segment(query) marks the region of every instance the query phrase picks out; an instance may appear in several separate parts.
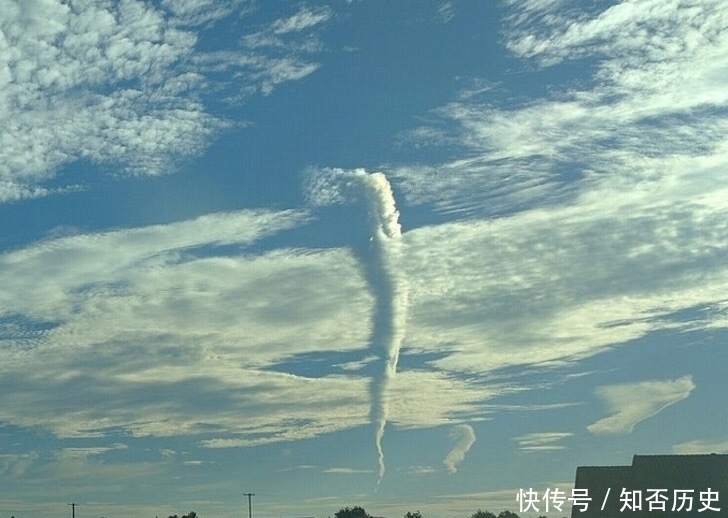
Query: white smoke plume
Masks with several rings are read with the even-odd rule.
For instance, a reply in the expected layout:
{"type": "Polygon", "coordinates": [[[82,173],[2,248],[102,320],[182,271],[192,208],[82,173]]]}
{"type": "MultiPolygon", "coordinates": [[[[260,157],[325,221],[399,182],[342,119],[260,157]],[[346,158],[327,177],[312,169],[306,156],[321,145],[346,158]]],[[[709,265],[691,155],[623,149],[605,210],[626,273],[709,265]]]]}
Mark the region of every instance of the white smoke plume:
{"type": "Polygon", "coordinates": [[[379,377],[373,378],[371,385],[371,416],[376,428],[375,441],[378,454],[379,470],[378,485],[385,473],[385,465],[382,441],[389,412],[389,386],[396,373],[400,350],[404,336],[408,294],[406,283],[401,273],[401,230],[391,186],[383,173],[376,173],[360,177],[367,196],[370,220],[371,242],[371,259],[367,264],[370,275],[370,282],[376,298],[376,303],[373,316],[370,346],[382,361],[382,370],[379,377]]]}
{"type": "Polygon", "coordinates": [[[370,418],[375,426],[375,442],[378,455],[379,468],[377,486],[381,481],[386,470],[382,441],[389,414],[389,390],[391,382],[396,373],[401,345],[404,337],[408,300],[408,287],[401,268],[402,246],[401,242],[402,232],[391,186],[385,175],[379,172],[369,174],[361,169],[349,171],[327,169],[322,171],[317,171],[309,176],[307,193],[309,202],[316,205],[324,205],[341,203],[364,196],[367,204],[369,218],[370,246],[363,259],[362,263],[375,299],[375,305],[372,317],[370,344],[372,351],[380,360],[381,370],[378,375],[373,377],[370,387],[371,404],[370,418]]]}
{"type": "Polygon", "coordinates": [[[469,450],[476,439],[474,430],[470,425],[464,424],[454,426],[450,433],[450,437],[456,444],[443,461],[449,473],[457,473],[457,467],[464,459],[466,454],[469,450]]]}

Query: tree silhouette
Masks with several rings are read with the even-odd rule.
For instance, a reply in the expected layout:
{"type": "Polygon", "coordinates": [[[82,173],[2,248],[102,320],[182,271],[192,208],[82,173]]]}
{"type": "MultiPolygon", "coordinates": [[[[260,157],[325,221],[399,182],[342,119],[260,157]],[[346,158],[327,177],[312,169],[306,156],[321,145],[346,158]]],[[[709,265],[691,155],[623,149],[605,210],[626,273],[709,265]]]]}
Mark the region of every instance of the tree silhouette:
{"type": "Polygon", "coordinates": [[[485,511],[480,509],[474,513],[469,517],[471,518],[497,518],[495,514],[488,511],[485,511]]]}
{"type": "Polygon", "coordinates": [[[418,510],[414,512],[415,513],[408,511],[404,516],[404,518],[422,518],[422,515],[420,511],[418,510]]]}
{"type": "Polygon", "coordinates": [[[372,518],[363,508],[359,506],[351,507],[345,507],[336,512],[334,515],[335,518],[372,518]]]}

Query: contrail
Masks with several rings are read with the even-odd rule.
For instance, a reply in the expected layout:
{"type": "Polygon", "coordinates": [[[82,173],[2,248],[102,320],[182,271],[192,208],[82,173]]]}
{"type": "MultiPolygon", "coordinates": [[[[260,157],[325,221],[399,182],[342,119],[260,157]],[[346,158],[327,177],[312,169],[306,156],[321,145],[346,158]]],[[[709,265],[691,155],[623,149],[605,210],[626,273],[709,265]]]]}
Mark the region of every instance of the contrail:
{"type": "Polygon", "coordinates": [[[396,373],[401,345],[404,337],[408,300],[408,288],[401,266],[402,255],[401,228],[391,185],[384,174],[379,172],[369,174],[363,170],[347,171],[327,169],[309,177],[308,201],[321,205],[344,202],[351,196],[363,193],[366,199],[371,237],[369,249],[361,260],[375,299],[370,336],[370,347],[380,360],[381,370],[371,381],[370,390],[371,401],[370,418],[375,426],[375,441],[378,457],[379,470],[377,484],[381,482],[386,468],[382,442],[389,413],[389,391],[391,382],[396,373]]]}

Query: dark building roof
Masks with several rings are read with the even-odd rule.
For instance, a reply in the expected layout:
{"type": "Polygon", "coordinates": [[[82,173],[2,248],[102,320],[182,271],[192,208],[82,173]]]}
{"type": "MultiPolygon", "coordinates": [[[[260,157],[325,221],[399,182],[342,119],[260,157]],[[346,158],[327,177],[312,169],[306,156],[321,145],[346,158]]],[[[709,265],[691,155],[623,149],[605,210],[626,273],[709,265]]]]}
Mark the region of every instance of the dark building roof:
{"type": "Polygon", "coordinates": [[[703,455],[635,455],[631,466],[585,466],[576,468],[575,489],[588,489],[588,496],[592,499],[584,512],[575,505],[572,509],[572,518],[591,518],[595,517],[626,518],[657,517],[663,518],[694,517],[708,518],[728,516],[728,455],[707,454],[703,455]]]}

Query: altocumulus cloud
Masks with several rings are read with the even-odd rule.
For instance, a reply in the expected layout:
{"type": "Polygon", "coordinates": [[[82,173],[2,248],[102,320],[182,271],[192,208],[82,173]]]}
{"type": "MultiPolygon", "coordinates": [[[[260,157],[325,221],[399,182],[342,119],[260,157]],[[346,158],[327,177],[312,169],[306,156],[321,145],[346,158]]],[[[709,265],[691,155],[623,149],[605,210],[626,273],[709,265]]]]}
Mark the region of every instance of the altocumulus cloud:
{"type": "Polygon", "coordinates": [[[132,0],[121,2],[80,0],[31,2],[11,0],[3,3],[0,34],[0,202],[36,197],[79,186],[48,188],[43,185],[65,165],[84,159],[134,176],[173,172],[178,162],[202,154],[213,137],[232,125],[223,115],[213,114],[206,104],[205,93],[214,90],[217,95],[232,99],[258,92],[269,94],[278,84],[303,78],[319,68],[309,57],[323,48],[312,34],[305,47],[285,37],[291,33],[303,35],[324,25],[332,14],[327,10],[302,10],[290,16],[276,20],[228,48],[200,52],[196,44],[206,25],[237,10],[241,16],[247,14],[246,1],[216,2],[210,0],[154,3],[132,0]],[[211,76],[223,71],[235,72],[235,82],[218,81],[211,76]]]}
{"type": "Polygon", "coordinates": [[[172,155],[188,156],[201,150],[210,134],[220,127],[221,122],[208,114],[193,92],[203,81],[200,76],[179,67],[195,45],[195,33],[174,27],[166,12],[136,0],[120,3],[79,1],[71,4],[50,0],[43,2],[9,2],[4,4],[0,30],[4,36],[0,41],[0,142],[5,154],[0,164],[0,201],[30,196],[37,192],[37,185],[61,166],[81,158],[102,163],[122,163],[129,173],[152,174],[167,171],[172,155]]]}

